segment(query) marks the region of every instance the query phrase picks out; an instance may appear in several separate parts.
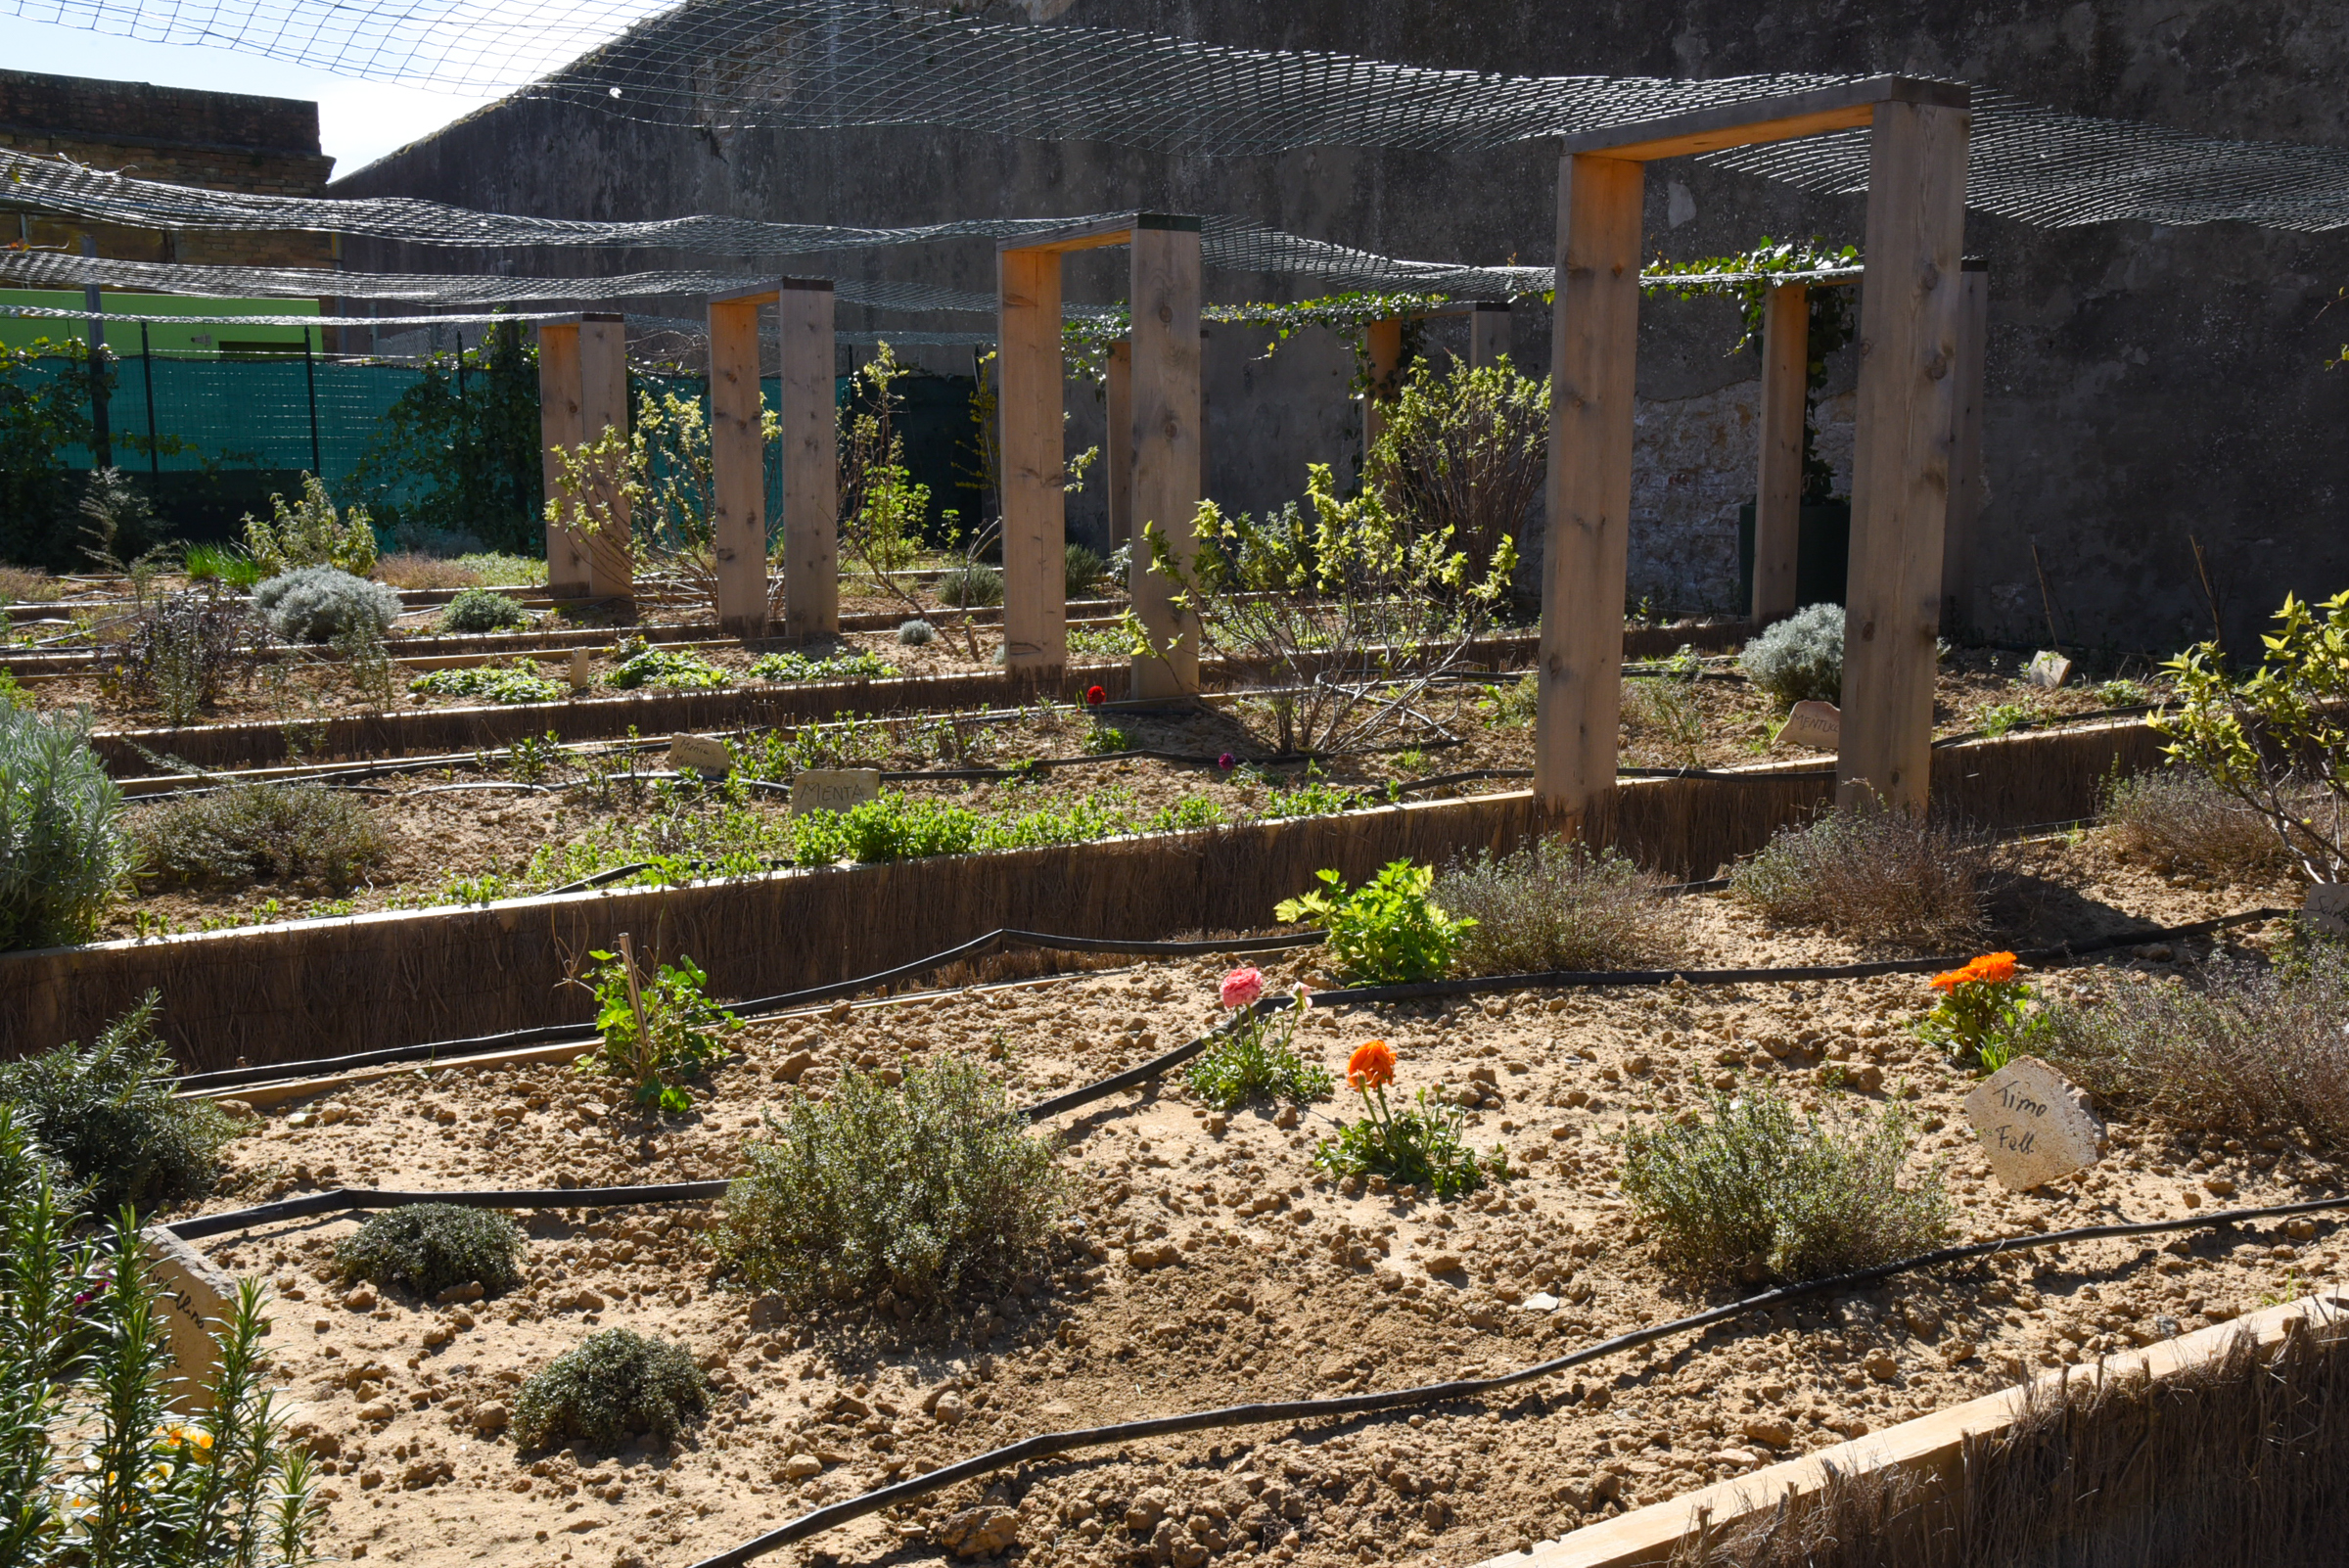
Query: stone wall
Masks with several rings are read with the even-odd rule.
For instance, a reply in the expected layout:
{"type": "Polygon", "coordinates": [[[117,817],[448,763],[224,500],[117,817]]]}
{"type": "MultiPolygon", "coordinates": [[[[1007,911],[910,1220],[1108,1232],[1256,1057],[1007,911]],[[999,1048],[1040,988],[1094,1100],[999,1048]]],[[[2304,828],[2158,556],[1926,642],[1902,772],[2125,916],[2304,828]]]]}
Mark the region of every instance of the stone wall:
{"type": "MultiPolygon", "coordinates": [[[[2327,374],[2349,321],[2324,312],[2349,275],[2349,241],[2235,226],[2033,229],[1971,213],[1967,246],[1991,266],[1985,458],[1990,495],[1975,570],[1983,629],[2004,640],[2045,641],[2034,543],[2067,639],[2155,649],[2206,634],[2213,621],[2189,541],[2203,546],[2230,639],[2241,647],[2286,590],[2319,595],[2349,585],[2349,449],[2337,437],[2349,409],[2349,374],[2327,374]]],[[[1323,48],[1419,64],[1518,72],[1706,76],[1764,70],[1894,70],[1956,77],[2074,112],[2132,117],[2227,138],[2349,142],[2339,73],[2349,59],[2349,11],[2275,0],[2089,0],[2066,7],[1953,0],[1666,0],[1561,7],[1523,0],[1030,0],[1044,15],[1247,46],[1323,48]]],[[[336,185],[352,194],[409,194],[514,211],[617,218],[709,211],[876,226],[992,214],[1054,215],[1132,208],[1239,213],[1297,232],[1410,256],[1548,262],[1555,244],[1555,154],[1532,144],[1497,154],[1432,156],[1323,148],[1274,158],[1206,161],[913,128],[827,133],[655,129],[550,104],[511,104],[482,113],[336,185]]],[[[1689,608],[1718,601],[1734,576],[1734,506],[1751,490],[1753,357],[1726,355],[1737,328],[1726,303],[1652,300],[1643,312],[1633,594],[1689,608]]],[[[1359,426],[1345,402],[1346,349],[1298,340],[1265,362],[1252,345],[1210,343],[1212,491],[1249,509],[1298,493],[1306,461],[1352,461],[1359,426]]],[[[1677,161],[1649,171],[1647,246],[1679,258],[1738,250],[1763,235],[1861,239],[1862,202],[1819,197],[1677,161]]],[[[991,289],[992,251],[977,244],[851,260],[866,274],[991,289]]],[[[1122,253],[1072,257],[1071,298],[1122,296],[1122,253]]],[[[433,251],[354,246],[352,264],[461,268],[479,263],[433,251]]],[[[635,268],[677,257],[541,255],[523,264],[547,271],[635,268]]],[[[1287,279],[1213,276],[1213,300],[1294,298],[1287,279]]],[[[1520,363],[1545,370],[1547,318],[1535,308],[1517,323],[1520,363]]],[[[1072,439],[1082,445],[1098,407],[1082,390],[1072,392],[1072,439]]],[[[1830,416],[1854,381],[1849,354],[1831,368],[1830,416]]]]}

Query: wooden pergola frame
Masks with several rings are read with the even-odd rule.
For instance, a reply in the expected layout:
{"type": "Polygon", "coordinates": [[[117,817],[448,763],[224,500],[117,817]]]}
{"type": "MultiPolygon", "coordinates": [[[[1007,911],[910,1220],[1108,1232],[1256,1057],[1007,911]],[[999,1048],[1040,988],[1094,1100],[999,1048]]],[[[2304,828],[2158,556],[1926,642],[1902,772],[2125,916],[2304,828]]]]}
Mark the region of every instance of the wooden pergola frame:
{"type": "MultiPolygon", "coordinates": [[[[598,438],[610,428],[628,429],[624,323],[621,314],[589,312],[544,320],[538,326],[543,492],[550,502],[556,498],[557,451],[598,438]]],[[[550,595],[555,598],[627,600],[633,596],[627,501],[620,497],[612,533],[595,536],[550,518],[546,523],[550,595]]]]}
{"type": "MultiPolygon", "coordinates": [[[[1130,329],[1127,355],[1111,359],[1110,420],[1128,432],[1123,453],[1111,438],[1108,477],[1113,531],[1122,526],[1138,541],[1143,526],[1154,525],[1186,563],[1195,542],[1192,523],[1202,496],[1199,318],[1202,299],[1199,217],[1136,212],[1116,220],[1005,240],[999,247],[998,409],[1006,669],[1038,679],[1057,675],[1066,663],[1064,384],[1061,259],[1070,252],[1123,245],[1129,247],[1130,329]]],[[[1150,571],[1150,551],[1137,545],[1129,582],[1134,614],[1169,658],[1133,661],[1131,695],[1141,698],[1176,697],[1196,693],[1199,630],[1195,616],[1174,606],[1169,580],[1150,571]]]]}
{"type": "Polygon", "coordinates": [[[741,636],[758,638],[768,631],[769,612],[759,319],[761,306],[777,306],[780,354],[780,452],[785,553],[783,632],[793,639],[831,638],[839,635],[837,421],[835,388],[835,285],[830,279],[786,277],[708,297],[714,514],[713,534],[720,626],[741,636]]]}
{"type": "Polygon", "coordinates": [[[1622,648],[1633,456],[1644,164],[1651,161],[1863,126],[1872,129],[1845,660],[1838,797],[1846,805],[1872,797],[1895,808],[1923,809],[1929,778],[1932,699],[1957,392],[1968,93],[1961,85],[1885,75],[1828,88],[1570,135],[1561,142],[1551,415],[1534,789],[1543,807],[1563,825],[1591,833],[1611,808],[1618,766],[1622,648]]]}

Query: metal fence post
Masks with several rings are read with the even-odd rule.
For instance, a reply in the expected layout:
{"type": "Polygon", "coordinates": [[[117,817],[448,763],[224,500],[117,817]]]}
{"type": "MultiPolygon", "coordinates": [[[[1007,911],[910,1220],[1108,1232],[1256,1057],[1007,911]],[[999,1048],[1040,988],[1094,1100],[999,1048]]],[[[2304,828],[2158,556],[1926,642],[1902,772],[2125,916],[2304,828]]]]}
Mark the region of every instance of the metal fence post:
{"type": "Polygon", "coordinates": [[[304,351],[305,385],[307,393],[311,457],[311,473],[323,484],[324,479],[320,449],[315,379],[315,365],[311,343],[310,329],[304,328],[303,347],[304,351]]]}

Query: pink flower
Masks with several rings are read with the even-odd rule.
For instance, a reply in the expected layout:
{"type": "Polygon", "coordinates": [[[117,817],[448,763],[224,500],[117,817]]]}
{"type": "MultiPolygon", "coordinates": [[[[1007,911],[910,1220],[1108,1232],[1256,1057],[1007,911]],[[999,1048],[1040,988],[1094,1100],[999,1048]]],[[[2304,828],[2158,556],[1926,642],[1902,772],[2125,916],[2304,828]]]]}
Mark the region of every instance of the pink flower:
{"type": "Polygon", "coordinates": [[[1265,988],[1261,970],[1252,967],[1233,970],[1224,977],[1220,988],[1220,999],[1222,1006],[1235,1009],[1249,1006],[1262,995],[1265,988]]]}
{"type": "Polygon", "coordinates": [[[1221,770],[1228,771],[1236,765],[1236,759],[1232,753],[1220,754],[1217,764],[1221,770]]]}

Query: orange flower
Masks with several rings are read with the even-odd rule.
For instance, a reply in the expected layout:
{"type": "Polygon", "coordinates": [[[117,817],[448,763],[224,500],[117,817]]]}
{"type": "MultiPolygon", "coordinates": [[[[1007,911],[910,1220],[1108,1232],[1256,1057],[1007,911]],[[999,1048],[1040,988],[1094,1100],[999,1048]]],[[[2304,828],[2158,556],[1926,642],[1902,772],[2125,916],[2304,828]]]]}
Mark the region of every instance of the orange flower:
{"type": "Polygon", "coordinates": [[[1929,983],[1932,989],[1947,992],[1964,984],[2007,982],[2015,978],[2017,964],[2016,955],[2011,952],[1999,952],[1976,956],[1959,969],[1941,973],[1933,977],[1929,983]]]}
{"type": "Polygon", "coordinates": [[[1397,1059],[1396,1052],[1384,1040],[1371,1040],[1358,1047],[1350,1056],[1347,1067],[1347,1081],[1350,1086],[1360,1091],[1393,1084],[1397,1059]]]}

